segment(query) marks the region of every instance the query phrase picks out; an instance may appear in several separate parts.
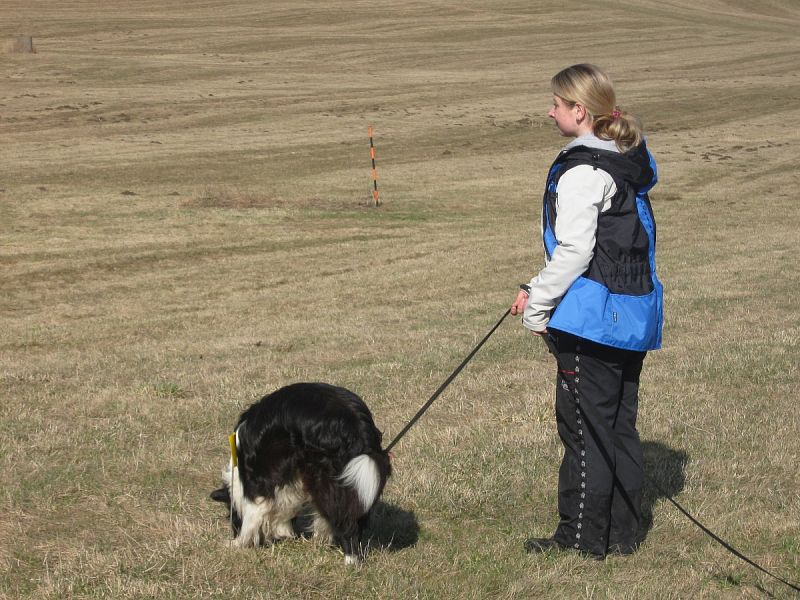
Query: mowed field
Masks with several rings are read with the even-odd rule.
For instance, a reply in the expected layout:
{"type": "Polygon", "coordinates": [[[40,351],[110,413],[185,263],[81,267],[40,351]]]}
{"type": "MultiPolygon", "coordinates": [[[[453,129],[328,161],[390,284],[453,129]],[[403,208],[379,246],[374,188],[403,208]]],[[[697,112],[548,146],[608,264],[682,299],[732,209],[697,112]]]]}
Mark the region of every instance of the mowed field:
{"type": "Polygon", "coordinates": [[[292,381],[326,381],[349,387],[367,399],[387,444],[497,320],[542,262],[538,222],[545,171],[564,142],[548,118],[549,78],[569,63],[596,62],[615,79],[620,106],[642,117],[661,174],[651,198],[659,225],[659,271],[666,288],[665,346],[646,360],[639,419],[648,474],[713,530],[769,570],[800,581],[800,468],[798,370],[800,75],[800,6],[791,0],[462,2],[104,1],[3,0],[0,10],[0,598],[499,598],[789,598],[793,592],[730,555],[704,535],[648,484],[645,506],[648,534],[638,554],[595,562],[568,555],[529,557],[521,550],[525,538],[554,531],[559,450],[553,407],[554,366],[541,343],[510,318],[395,450],[394,471],[369,532],[371,552],[364,568],[345,568],[341,552],[301,539],[258,550],[232,551],[225,509],[207,499],[227,458],[227,437],[240,410],[264,394],[292,381]],[[381,206],[372,206],[368,129],[374,126],[381,206]],[[33,35],[35,55],[9,52],[17,34],[33,35]]]}

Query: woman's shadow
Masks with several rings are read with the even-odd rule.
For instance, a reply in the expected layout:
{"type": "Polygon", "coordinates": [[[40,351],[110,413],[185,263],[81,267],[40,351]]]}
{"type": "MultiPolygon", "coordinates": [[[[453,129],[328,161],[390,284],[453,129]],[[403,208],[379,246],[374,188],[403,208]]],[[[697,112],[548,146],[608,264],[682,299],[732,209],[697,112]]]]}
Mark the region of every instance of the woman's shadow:
{"type": "MultiPolygon", "coordinates": [[[[642,496],[640,528],[642,542],[653,526],[653,508],[668,496],[674,497],[683,490],[686,478],[685,469],[688,462],[688,454],[682,450],[675,450],[659,442],[643,441],[642,446],[644,458],[645,481],[642,496]]],[[[416,545],[419,537],[420,528],[414,512],[403,509],[395,505],[379,501],[375,506],[368,525],[363,534],[362,541],[369,550],[396,551],[416,545]]]]}
{"type": "Polygon", "coordinates": [[[683,490],[685,483],[685,468],[688,461],[688,454],[681,450],[675,450],[659,442],[646,441],[642,443],[644,458],[645,481],[642,498],[642,508],[640,525],[643,541],[652,527],[654,506],[663,499],[676,496],[683,490]]]}

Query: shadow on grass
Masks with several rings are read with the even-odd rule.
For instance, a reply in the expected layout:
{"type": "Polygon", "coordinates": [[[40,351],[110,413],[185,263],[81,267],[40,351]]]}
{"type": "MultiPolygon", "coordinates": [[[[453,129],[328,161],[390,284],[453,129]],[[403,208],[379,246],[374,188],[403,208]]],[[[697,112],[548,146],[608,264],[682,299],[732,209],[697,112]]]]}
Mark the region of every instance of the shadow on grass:
{"type": "Polygon", "coordinates": [[[667,494],[672,497],[676,496],[683,490],[685,483],[685,468],[688,461],[688,454],[681,450],[675,450],[659,442],[653,442],[643,441],[642,445],[644,456],[644,468],[646,476],[642,500],[642,521],[641,525],[644,540],[652,527],[653,521],[653,508],[660,500],[665,499],[667,494]]]}
{"type": "MultiPolygon", "coordinates": [[[[401,550],[413,546],[417,543],[419,535],[419,526],[415,514],[399,507],[379,500],[374,506],[368,525],[363,531],[361,541],[368,551],[386,551],[391,552],[401,550]]],[[[311,526],[313,518],[311,514],[307,512],[297,517],[293,522],[295,533],[300,537],[311,537],[311,526]]]]}
{"type": "Polygon", "coordinates": [[[363,540],[370,550],[395,551],[415,546],[418,540],[420,528],[414,512],[405,510],[395,505],[379,501],[374,507],[370,522],[363,535],[363,540]]]}

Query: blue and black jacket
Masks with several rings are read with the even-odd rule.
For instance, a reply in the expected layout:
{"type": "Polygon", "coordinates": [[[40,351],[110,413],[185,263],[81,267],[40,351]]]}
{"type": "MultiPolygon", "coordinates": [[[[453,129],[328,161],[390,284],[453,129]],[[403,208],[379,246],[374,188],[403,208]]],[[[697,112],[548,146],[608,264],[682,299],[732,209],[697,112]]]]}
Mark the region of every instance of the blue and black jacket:
{"type": "Polygon", "coordinates": [[[583,146],[572,147],[559,155],[549,171],[544,198],[543,223],[543,241],[549,261],[558,242],[554,234],[557,206],[557,187],[560,177],[571,168],[584,163],[605,171],[614,179],[617,190],[609,208],[599,214],[593,257],[586,272],[573,283],[555,308],[548,322],[548,329],[565,332],[612,347],[638,351],[654,350],[661,347],[663,319],[663,288],[657,277],[655,260],[656,226],[647,192],[657,183],[656,164],[643,142],[628,152],[620,153],[583,146]]]}

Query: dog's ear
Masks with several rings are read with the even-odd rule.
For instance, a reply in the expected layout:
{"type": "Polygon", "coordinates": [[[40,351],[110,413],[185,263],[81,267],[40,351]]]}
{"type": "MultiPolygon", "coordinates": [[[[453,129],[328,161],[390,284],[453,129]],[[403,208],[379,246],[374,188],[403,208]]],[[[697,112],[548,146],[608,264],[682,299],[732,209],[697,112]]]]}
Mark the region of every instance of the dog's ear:
{"type": "Polygon", "coordinates": [[[227,487],[222,487],[211,492],[210,497],[214,501],[226,503],[230,503],[230,495],[229,491],[227,487]]]}

